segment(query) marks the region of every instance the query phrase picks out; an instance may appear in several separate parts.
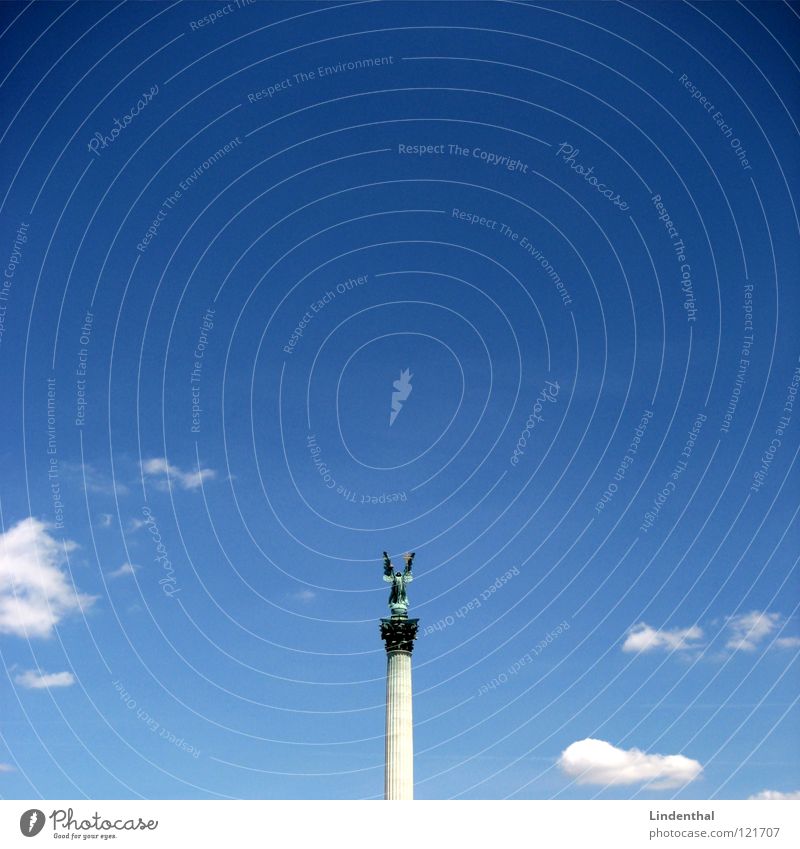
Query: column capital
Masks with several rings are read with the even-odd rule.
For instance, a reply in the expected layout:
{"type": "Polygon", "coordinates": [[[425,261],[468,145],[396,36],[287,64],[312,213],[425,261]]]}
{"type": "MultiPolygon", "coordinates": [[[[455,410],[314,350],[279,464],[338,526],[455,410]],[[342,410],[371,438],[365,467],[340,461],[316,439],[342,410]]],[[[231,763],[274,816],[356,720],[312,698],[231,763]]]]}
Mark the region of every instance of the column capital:
{"type": "Polygon", "coordinates": [[[418,624],[419,619],[412,619],[396,617],[382,618],[380,622],[381,637],[384,641],[387,654],[397,651],[404,651],[410,654],[413,650],[413,643],[417,636],[418,624]]]}

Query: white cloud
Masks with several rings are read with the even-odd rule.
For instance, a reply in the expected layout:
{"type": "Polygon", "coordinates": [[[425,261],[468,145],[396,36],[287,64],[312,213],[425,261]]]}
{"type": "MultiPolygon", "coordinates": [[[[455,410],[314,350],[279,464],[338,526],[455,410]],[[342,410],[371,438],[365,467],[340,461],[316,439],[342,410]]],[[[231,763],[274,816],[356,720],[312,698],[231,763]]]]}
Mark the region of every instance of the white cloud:
{"type": "Polygon", "coordinates": [[[113,518],[112,514],[105,513],[101,513],[98,517],[97,524],[99,527],[106,528],[110,527],[112,524],[113,518]]]}
{"type": "Polygon", "coordinates": [[[108,578],[113,578],[122,577],[135,574],[134,573],[139,567],[135,565],[127,562],[122,564],[119,568],[108,573],[108,578]]]}
{"type": "Polygon", "coordinates": [[[679,755],[648,754],[636,749],[624,750],[602,740],[588,738],[573,743],[563,751],[558,761],[560,769],[581,784],[622,785],[646,782],[654,789],[678,787],[699,777],[703,768],[698,761],[679,755]]]}
{"type": "Polygon", "coordinates": [[[775,640],[775,646],[779,648],[796,648],[800,647],[800,638],[796,637],[783,637],[775,640]]]}
{"type": "Polygon", "coordinates": [[[290,594],[290,598],[304,603],[308,603],[316,599],[317,595],[316,593],[309,589],[304,589],[290,594]]]}
{"type": "Polygon", "coordinates": [[[68,461],[63,461],[60,465],[60,471],[73,483],[77,483],[82,490],[103,495],[126,495],[129,491],[127,485],[97,469],[89,463],[82,464],[68,461]]]}
{"type": "Polygon", "coordinates": [[[177,466],[168,463],[165,458],[152,458],[141,462],[142,470],[145,475],[159,479],[156,484],[159,488],[167,489],[171,480],[184,490],[194,490],[199,488],[206,480],[210,480],[216,477],[216,471],[208,468],[200,468],[196,471],[187,472],[182,470],[177,466]]]}
{"type": "Polygon", "coordinates": [[[0,762],[0,773],[4,773],[11,772],[15,771],[15,769],[11,764],[0,762]]]}
{"type": "Polygon", "coordinates": [[[689,650],[697,647],[697,641],[703,638],[703,631],[696,625],[688,628],[667,630],[658,630],[642,622],[630,629],[622,646],[622,650],[626,652],[647,652],[660,649],[667,650],[689,650]]]}
{"type": "Polygon", "coordinates": [[[27,689],[42,689],[60,687],[67,687],[75,684],[75,678],[73,674],[67,671],[55,673],[49,673],[39,670],[27,670],[15,677],[16,682],[27,689]]]}
{"type": "Polygon", "coordinates": [[[768,613],[755,610],[748,613],[728,617],[726,622],[729,633],[726,647],[733,650],[755,651],[759,643],[770,635],[779,627],[782,618],[779,613],[768,613]]]}
{"type": "Polygon", "coordinates": [[[94,601],[94,597],[76,592],[68,575],[62,567],[66,561],[66,553],[78,547],[74,542],[58,540],[50,534],[50,526],[30,516],[0,535],[0,632],[28,638],[50,636],[54,627],[65,617],[85,609],[94,601]]]}
{"type": "Polygon", "coordinates": [[[785,792],[770,790],[764,790],[748,798],[754,800],[800,800],[800,791],[785,792]]]}

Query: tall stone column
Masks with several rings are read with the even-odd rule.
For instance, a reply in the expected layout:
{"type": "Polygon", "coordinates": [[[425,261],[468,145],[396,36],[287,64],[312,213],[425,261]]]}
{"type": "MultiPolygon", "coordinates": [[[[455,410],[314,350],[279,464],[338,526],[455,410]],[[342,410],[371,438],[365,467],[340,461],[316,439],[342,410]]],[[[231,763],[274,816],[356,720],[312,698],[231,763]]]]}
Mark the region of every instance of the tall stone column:
{"type": "Polygon", "coordinates": [[[384,799],[389,800],[413,800],[413,729],[411,660],[414,641],[417,635],[418,619],[394,616],[390,619],[381,619],[381,636],[385,643],[387,655],[386,721],[385,744],[385,788],[384,799]]]}

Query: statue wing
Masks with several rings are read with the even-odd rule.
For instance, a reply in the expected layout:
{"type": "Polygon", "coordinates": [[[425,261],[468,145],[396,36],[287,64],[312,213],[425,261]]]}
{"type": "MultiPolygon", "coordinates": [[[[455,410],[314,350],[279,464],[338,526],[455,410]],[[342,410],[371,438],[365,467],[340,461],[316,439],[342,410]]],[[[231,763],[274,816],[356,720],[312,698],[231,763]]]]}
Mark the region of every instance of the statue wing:
{"type": "Polygon", "coordinates": [[[391,574],[391,570],[389,571],[383,575],[383,580],[390,583],[393,583],[394,579],[393,575],[391,574]]]}

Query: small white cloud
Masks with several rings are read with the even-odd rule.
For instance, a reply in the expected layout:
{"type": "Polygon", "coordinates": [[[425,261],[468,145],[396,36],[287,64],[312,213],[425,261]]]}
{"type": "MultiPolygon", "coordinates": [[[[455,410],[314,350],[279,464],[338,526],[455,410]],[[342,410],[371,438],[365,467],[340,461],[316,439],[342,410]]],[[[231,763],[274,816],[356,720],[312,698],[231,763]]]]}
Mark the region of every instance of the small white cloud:
{"type": "Polygon", "coordinates": [[[309,603],[317,598],[317,594],[309,589],[304,589],[290,594],[290,597],[295,600],[305,603],[309,603]]]}
{"type": "Polygon", "coordinates": [[[113,518],[112,514],[106,513],[102,513],[98,515],[97,523],[98,527],[105,528],[109,528],[112,524],[113,518]]]}
{"type": "Polygon", "coordinates": [[[626,652],[637,652],[642,653],[657,650],[689,650],[697,647],[697,641],[703,638],[703,631],[696,625],[688,628],[667,630],[668,629],[658,630],[642,622],[630,629],[622,646],[622,650],[626,652]]]}
{"type": "Polygon", "coordinates": [[[0,632],[27,638],[50,636],[55,626],[68,615],[77,613],[89,606],[96,598],[76,592],[68,574],[63,568],[68,552],[77,548],[76,543],[66,540],[60,541],[50,534],[51,527],[36,518],[30,517],[19,522],[0,535],[0,632]]]}
{"type": "Polygon", "coordinates": [[[89,463],[80,464],[64,460],[60,465],[60,470],[72,483],[76,483],[82,490],[103,495],[126,495],[129,491],[127,485],[98,470],[89,463]]]}
{"type": "Polygon", "coordinates": [[[156,487],[163,489],[168,489],[170,480],[185,490],[194,490],[200,488],[205,481],[216,478],[216,471],[208,468],[199,468],[195,471],[188,472],[181,470],[178,466],[168,463],[165,458],[152,458],[141,462],[142,471],[147,477],[156,478],[156,487]]]}
{"type": "Polygon", "coordinates": [[[637,749],[624,750],[602,740],[589,738],[572,743],[562,753],[557,763],[564,773],[573,778],[580,784],[623,785],[647,782],[654,789],[664,789],[678,787],[699,777],[702,772],[702,765],[697,761],[681,755],[648,754],[637,749]]]}
{"type": "Polygon", "coordinates": [[[127,531],[130,532],[135,532],[142,528],[146,526],[146,523],[143,519],[133,518],[129,520],[127,531]]]}
{"type": "Polygon", "coordinates": [[[764,790],[748,798],[754,800],[800,800],[800,790],[791,792],[785,792],[770,790],[764,790]]]}
{"type": "Polygon", "coordinates": [[[779,627],[782,618],[779,613],[769,613],[758,611],[751,612],[728,617],[726,623],[729,633],[726,647],[733,650],[755,651],[761,641],[768,637],[779,627]]]}
{"type": "Polygon", "coordinates": [[[0,762],[0,773],[6,773],[15,771],[15,768],[11,764],[0,762]]]}
{"type": "Polygon", "coordinates": [[[788,649],[800,647],[800,637],[783,637],[775,640],[775,646],[778,648],[784,648],[788,649]]]}
{"type": "Polygon", "coordinates": [[[72,686],[75,682],[75,678],[73,674],[67,671],[55,673],[49,673],[39,670],[26,670],[15,677],[16,682],[27,689],[43,689],[72,686]]]}
{"type": "Polygon", "coordinates": [[[139,567],[135,565],[127,562],[122,564],[119,568],[108,573],[108,578],[116,578],[135,574],[134,573],[139,567]]]}

